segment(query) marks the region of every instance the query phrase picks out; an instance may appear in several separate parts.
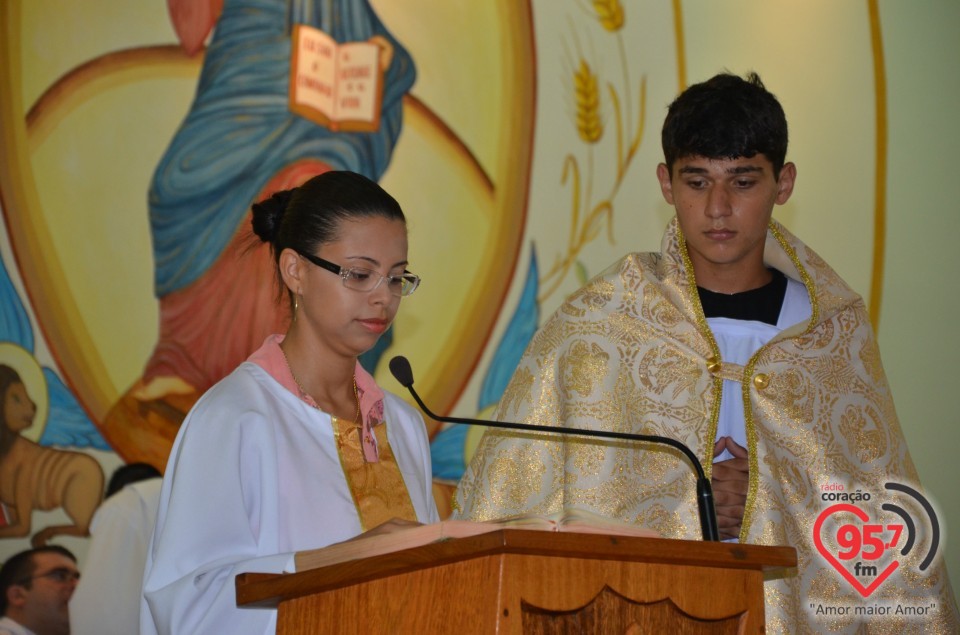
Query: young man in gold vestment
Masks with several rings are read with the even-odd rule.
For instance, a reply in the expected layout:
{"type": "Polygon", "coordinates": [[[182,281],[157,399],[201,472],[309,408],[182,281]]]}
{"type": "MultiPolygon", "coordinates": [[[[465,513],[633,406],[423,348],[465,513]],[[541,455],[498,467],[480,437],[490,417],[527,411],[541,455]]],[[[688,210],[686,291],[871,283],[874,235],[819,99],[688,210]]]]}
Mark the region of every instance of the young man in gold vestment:
{"type": "MultiPolygon", "coordinates": [[[[782,106],[757,77],[722,74],[684,91],[670,106],[661,134],[665,159],[656,169],[663,196],[677,211],[664,236],[660,253],[629,253],[567,300],[534,336],[499,404],[498,419],[532,424],[601,429],[671,437],[690,446],[712,478],[721,538],[753,544],[789,545],[798,549],[798,571],[765,584],[767,626],[771,633],[878,632],[956,633],[960,627],[954,597],[939,553],[927,563],[938,539],[926,516],[913,518],[919,542],[902,554],[906,539],[890,527],[906,521],[881,509],[881,502],[907,489],[920,495],[918,478],[899,425],[864,301],[817,255],[772,218],[772,209],[790,199],[798,170],[786,160],[787,125],[782,106]],[[841,499],[857,508],[859,519],[835,506],[841,499]]],[[[492,430],[485,435],[457,490],[454,516],[478,520],[580,507],[658,531],[666,538],[700,538],[693,471],[680,455],[653,445],[539,437],[492,430]]]]}

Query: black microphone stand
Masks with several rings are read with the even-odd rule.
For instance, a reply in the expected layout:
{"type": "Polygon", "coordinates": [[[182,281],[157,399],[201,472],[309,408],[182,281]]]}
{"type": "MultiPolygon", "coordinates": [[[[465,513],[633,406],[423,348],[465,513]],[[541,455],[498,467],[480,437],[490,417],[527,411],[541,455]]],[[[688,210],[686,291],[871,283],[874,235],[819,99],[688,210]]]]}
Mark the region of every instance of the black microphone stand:
{"type": "Polygon", "coordinates": [[[431,418],[441,422],[460,424],[480,425],[490,427],[537,432],[553,432],[563,435],[574,434],[584,436],[665,444],[677,449],[686,456],[697,474],[697,499],[702,537],[704,541],[720,541],[711,483],[706,477],[703,469],[696,455],[684,444],[672,438],[655,435],[650,435],[554,426],[525,424],[512,422],[490,421],[467,418],[453,418],[435,414],[424,403],[413,387],[413,379],[412,370],[407,359],[401,356],[395,356],[389,363],[391,372],[400,384],[407,388],[421,409],[431,418]]]}

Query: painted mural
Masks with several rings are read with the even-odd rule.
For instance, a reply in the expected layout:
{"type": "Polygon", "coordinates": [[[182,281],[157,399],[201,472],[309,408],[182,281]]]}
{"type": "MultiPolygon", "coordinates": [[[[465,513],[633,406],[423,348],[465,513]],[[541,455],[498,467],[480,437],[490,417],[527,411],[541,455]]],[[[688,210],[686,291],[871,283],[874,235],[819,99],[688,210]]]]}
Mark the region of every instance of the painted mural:
{"type": "MultiPolygon", "coordinates": [[[[656,163],[657,139],[646,134],[650,99],[664,105],[683,82],[684,69],[669,35],[679,31],[675,6],[648,2],[632,14],[621,2],[570,3],[563,11],[533,5],[499,2],[470,16],[490,42],[461,56],[458,79],[485,108],[482,121],[457,119],[457,104],[435,91],[451,76],[429,76],[437,51],[416,51],[410,17],[430,15],[456,25],[455,13],[426,3],[372,3],[366,0],[176,0],[154,14],[169,33],[166,44],[125,43],[108,25],[100,25],[105,44],[79,55],[55,47],[56,62],[44,52],[44,8],[38,3],[11,3],[7,13],[23,44],[8,72],[24,86],[25,143],[18,158],[34,170],[3,198],[17,262],[45,261],[45,267],[21,273],[52,354],[87,418],[88,434],[126,462],[145,461],[162,469],[180,422],[197,398],[289,320],[277,296],[268,251],[250,238],[249,205],[328,169],[352,169],[384,183],[403,203],[411,220],[411,251],[427,282],[388,335],[362,362],[386,384],[382,358],[404,353],[418,370],[418,389],[435,409],[446,413],[458,405],[482,416],[490,415],[542,313],[606,264],[595,253],[615,255],[624,222],[656,237],[667,216],[619,219],[614,212],[637,191],[635,162],[656,163]],[[292,35],[295,25],[313,26],[340,43],[372,42],[381,48],[382,96],[375,130],[356,132],[317,123],[290,110],[292,35]],[[115,239],[139,249],[78,249],[73,243],[77,197],[50,198],[74,163],[82,208],[115,239]],[[153,145],[154,163],[142,157],[119,171],[144,187],[126,208],[109,194],[117,178],[101,176],[108,158],[145,154],[144,141],[153,145]],[[182,113],[163,116],[166,134],[146,134],[139,120],[120,131],[114,118],[138,109],[182,113]],[[538,176],[531,161],[537,133],[542,157],[536,168],[559,194],[547,203],[528,191],[538,176]],[[535,120],[537,94],[558,93],[563,111],[535,120]],[[643,41],[672,45],[656,64],[634,52],[643,41]],[[538,49],[557,59],[553,76],[535,72],[538,49]],[[137,259],[140,272],[110,269],[116,257],[137,259]],[[115,226],[130,215],[138,217],[139,237],[115,226]],[[548,223],[559,238],[537,243],[538,223],[548,223]],[[90,288],[105,273],[116,292],[90,288]],[[513,280],[523,287],[510,307],[505,304],[513,280]],[[104,315],[103,301],[130,307],[104,315]],[[477,394],[463,399],[471,380],[477,394]],[[530,204],[541,213],[528,222],[530,204]],[[144,294],[148,266],[151,297],[144,294]]],[[[442,511],[482,430],[431,424],[438,501],[442,511]]],[[[120,8],[104,2],[106,14],[120,8]]]]}
{"type": "Polygon", "coordinates": [[[33,353],[34,336],[21,300],[13,288],[5,267],[0,265],[0,389],[0,538],[30,538],[32,546],[42,546],[57,535],[86,536],[91,520],[102,498],[104,475],[100,464],[88,454],[56,447],[95,448],[108,449],[105,441],[79,406],[75,397],[51,368],[41,368],[33,353]],[[33,510],[47,511],[62,508],[68,519],[68,523],[36,527],[33,522],[33,510]]]}
{"type": "MultiPolygon", "coordinates": [[[[274,283],[269,255],[249,237],[249,204],[328,169],[352,169],[377,180],[400,201],[409,220],[411,264],[425,280],[386,338],[361,361],[387,389],[403,393],[385,367],[390,357],[404,354],[413,365],[419,394],[439,413],[489,417],[539,322],[570,293],[627,251],[656,249],[672,210],[661,201],[653,170],[660,158],[659,127],[666,104],[687,84],[723,70],[757,70],[784,103],[792,125],[791,157],[800,167],[801,187],[779,219],[817,248],[869,302],[875,323],[881,314],[887,181],[883,43],[877,3],[811,3],[802,10],[784,3],[736,0],[732,13],[704,0],[497,0],[486,2],[419,0],[116,0],[7,0],[0,4],[0,200],[4,221],[0,278],[0,547],[84,535],[102,495],[104,476],[121,463],[145,461],[162,469],[179,424],[195,400],[288,320],[274,283]],[[377,46],[382,93],[373,130],[355,130],[305,117],[289,108],[295,25],[315,27],[338,43],[361,42],[377,46]],[[846,169],[844,188],[835,188],[831,176],[846,169]],[[795,29],[778,30],[788,12],[795,29]]],[[[428,422],[441,515],[482,430],[428,422]]]]}
{"type": "MultiPolygon", "coordinates": [[[[381,181],[390,166],[405,185],[389,187],[406,206],[411,225],[429,226],[444,239],[416,264],[430,282],[388,336],[361,361],[380,375],[382,357],[402,349],[418,366],[432,369],[420,381],[435,407],[448,411],[460,396],[501,310],[519,252],[526,208],[535,80],[532,70],[530,7],[518,2],[505,15],[484,15],[517,49],[500,51],[512,69],[496,79],[496,93],[510,96],[491,122],[505,133],[496,155],[508,159],[484,163],[430,105],[410,94],[418,73],[415,60],[367,0],[229,0],[223,3],[170,2],[164,24],[175,34],[171,44],[119,46],[108,36],[102,49],[81,57],[59,49],[57,69],[46,68],[30,44],[12,52],[7,79],[26,85],[49,70],[24,115],[24,144],[6,155],[34,168],[3,192],[16,262],[44,261],[44,268],[25,270],[23,294],[9,285],[13,305],[33,300],[37,320],[98,450],[115,451],[123,462],[145,461],[162,469],[180,423],[197,398],[256,349],[269,333],[282,331],[289,317],[279,298],[268,250],[252,243],[250,204],[329,169],[349,169],[381,181]],[[109,284],[91,297],[89,285],[124,249],[99,251],[83,264],[72,262],[76,247],[58,248],[65,217],[76,214],[76,197],[59,203],[44,200],[45,186],[60,181],[71,151],[82,164],[76,180],[102,180],[102,194],[115,186],[116,176],[100,178],[105,159],[141,151],[142,145],[126,145],[110,116],[149,106],[139,100],[156,83],[165,103],[188,101],[186,111],[168,136],[154,136],[135,125],[131,131],[165,147],[149,171],[120,170],[140,182],[148,179],[139,205],[120,210],[109,196],[84,216],[94,224],[115,225],[138,213],[148,221],[146,241],[115,228],[108,231],[125,243],[140,242],[138,260],[150,262],[152,298],[146,301],[142,271],[112,269],[109,284]],[[340,43],[369,42],[378,46],[382,84],[375,129],[354,131],[292,113],[288,101],[292,62],[291,34],[297,25],[312,26],[340,43]],[[441,212],[421,194],[426,181],[440,178],[456,204],[441,212]],[[137,309],[115,312],[105,325],[98,317],[103,302],[137,304],[137,309]],[[417,160],[395,161],[400,138],[417,160]],[[57,145],[57,157],[48,165],[41,157],[45,144],[57,145]],[[457,277],[439,275],[451,258],[457,261],[457,277]],[[163,82],[172,74],[183,79],[165,95],[163,82]],[[452,310],[467,317],[454,323],[438,319],[452,310]],[[83,148],[83,140],[63,138],[90,134],[99,140],[83,148]],[[97,156],[105,138],[116,144],[103,156],[97,156]],[[155,318],[143,310],[144,303],[156,307],[155,318]]],[[[42,36],[43,8],[32,3],[11,3],[4,18],[23,43],[42,36]]],[[[62,504],[83,536],[102,489],[102,469],[98,480],[75,481],[94,501],[82,514],[56,497],[39,505],[62,504]]],[[[6,536],[30,526],[22,500],[3,496],[13,519],[6,536]]],[[[17,490],[38,500],[41,482],[20,469],[17,490]]],[[[12,471],[23,447],[45,447],[25,440],[12,443],[3,464],[12,471]]],[[[81,448],[81,443],[60,439],[65,447],[81,448]]],[[[440,487],[438,495],[445,505],[449,493],[440,487]]]]}

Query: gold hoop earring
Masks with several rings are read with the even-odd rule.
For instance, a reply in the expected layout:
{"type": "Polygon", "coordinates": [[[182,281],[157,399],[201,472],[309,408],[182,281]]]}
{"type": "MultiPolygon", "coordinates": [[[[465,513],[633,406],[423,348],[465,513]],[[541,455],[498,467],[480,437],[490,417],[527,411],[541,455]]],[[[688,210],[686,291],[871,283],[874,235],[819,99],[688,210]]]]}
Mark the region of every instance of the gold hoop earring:
{"type": "Polygon", "coordinates": [[[294,322],[296,321],[297,313],[299,308],[299,304],[298,302],[299,290],[296,295],[295,293],[294,299],[293,318],[292,318],[294,322]]]}

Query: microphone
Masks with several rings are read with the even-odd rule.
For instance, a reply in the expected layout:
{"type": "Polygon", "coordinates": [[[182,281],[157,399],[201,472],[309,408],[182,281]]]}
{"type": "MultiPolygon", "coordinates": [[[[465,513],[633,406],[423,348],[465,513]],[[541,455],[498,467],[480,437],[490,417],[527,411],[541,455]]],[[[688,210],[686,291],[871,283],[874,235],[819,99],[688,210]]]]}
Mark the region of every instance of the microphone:
{"type": "Polygon", "coordinates": [[[564,435],[574,435],[636,441],[664,444],[674,448],[684,454],[692,465],[697,475],[697,502],[702,536],[704,541],[720,541],[711,483],[706,477],[703,469],[696,455],[684,444],[674,439],[661,436],[554,426],[545,426],[527,424],[441,416],[434,413],[426,406],[413,387],[413,373],[408,360],[402,356],[395,356],[389,362],[390,371],[400,384],[407,388],[421,409],[431,418],[441,422],[471,425],[479,425],[491,427],[538,432],[552,432],[564,435]]]}

